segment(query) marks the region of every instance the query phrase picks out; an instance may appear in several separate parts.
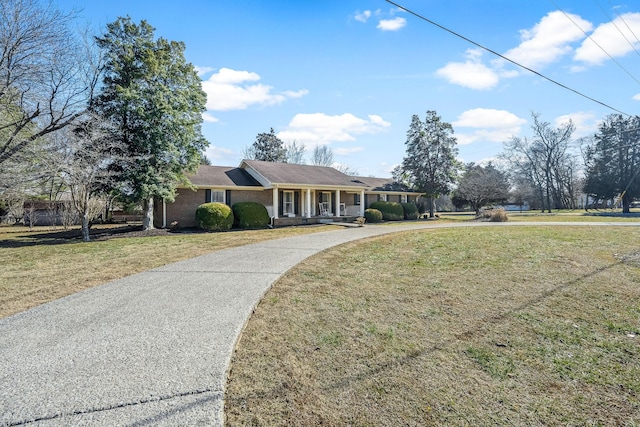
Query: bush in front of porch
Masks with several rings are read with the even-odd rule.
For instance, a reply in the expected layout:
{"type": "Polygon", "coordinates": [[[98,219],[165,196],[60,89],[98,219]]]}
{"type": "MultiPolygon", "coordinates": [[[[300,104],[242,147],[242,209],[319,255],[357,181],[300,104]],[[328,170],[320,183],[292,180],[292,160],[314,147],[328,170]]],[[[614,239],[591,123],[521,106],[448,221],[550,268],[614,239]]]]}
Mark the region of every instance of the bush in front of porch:
{"type": "Polygon", "coordinates": [[[201,204],[196,210],[196,220],[200,228],[211,231],[222,231],[231,229],[234,222],[234,217],[233,212],[230,207],[225,204],[216,202],[201,204]]]}
{"type": "Polygon", "coordinates": [[[373,223],[378,223],[382,221],[383,217],[382,213],[379,210],[370,208],[364,211],[364,217],[365,215],[366,222],[373,223]]]}
{"type": "Polygon", "coordinates": [[[256,202],[239,202],[232,205],[232,208],[235,220],[234,221],[234,228],[252,229],[265,228],[270,224],[270,218],[267,210],[265,206],[256,202]]]}
{"type": "Polygon", "coordinates": [[[401,204],[397,202],[380,201],[372,202],[369,208],[371,209],[375,209],[379,210],[382,214],[383,219],[389,221],[396,221],[404,219],[404,210],[401,204]]]}

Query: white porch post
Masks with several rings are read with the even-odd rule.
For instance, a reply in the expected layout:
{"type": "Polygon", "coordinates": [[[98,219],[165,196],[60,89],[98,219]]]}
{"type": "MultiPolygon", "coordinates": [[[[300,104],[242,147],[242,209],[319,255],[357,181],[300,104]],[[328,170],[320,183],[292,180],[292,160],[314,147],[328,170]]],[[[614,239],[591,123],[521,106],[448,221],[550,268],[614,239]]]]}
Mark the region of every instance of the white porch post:
{"type": "Polygon", "coordinates": [[[166,206],[166,202],[163,198],[162,203],[162,228],[166,228],[167,226],[167,221],[166,206]]]}
{"type": "Polygon", "coordinates": [[[360,216],[363,217],[364,217],[365,205],[365,194],[364,190],[361,190],[360,199],[360,216]]]}
{"type": "Polygon", "coordinates": [[[336,210],[335,216],[340,217],[340,190],[336,190],[335,204],[336,210]]]}
{"type": "Polygon", "coordinates": [[[305,205],[306,203],[306,216],[307,218],[311,218],[311,190],[309,189],[307,189],[306,194],[305,205]]]}
{"type": "Polygon", "coordinates": [[[279,209],[278,190],[278,189],[274,187],[273,190],[272,196],[273,206],[272,208],[273,212],[273,216],[276,220],[277,219],[279,218],[278,213],[279,209]]]}

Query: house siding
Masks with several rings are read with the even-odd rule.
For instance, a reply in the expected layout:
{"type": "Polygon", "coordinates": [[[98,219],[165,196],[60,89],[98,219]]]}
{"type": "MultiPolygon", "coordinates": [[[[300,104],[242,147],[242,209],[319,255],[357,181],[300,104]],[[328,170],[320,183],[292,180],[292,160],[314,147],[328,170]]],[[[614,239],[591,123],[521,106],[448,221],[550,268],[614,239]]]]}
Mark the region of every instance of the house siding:
{"type": "MultiPolygon", "coordinates": [[[[206,202],[207,189],[201,189],[194,192],[188,189],[179,189],[176,198],[177,203],[166,203],[166,223],[167,227],[176,220],[179,228],[198,227],[195,217],[196,208],[206,202]]],[[[263,190],[255,191],[230,190],[225,192],[226,200],[227,204],[232,204],[240,202],[257,202],[269,207],[272,203],[272,192],[263,190]]],[[[161,200],[154,203],[154,225],[157,227],[162,227],[162,218],[163,212],[161,200]]]]}

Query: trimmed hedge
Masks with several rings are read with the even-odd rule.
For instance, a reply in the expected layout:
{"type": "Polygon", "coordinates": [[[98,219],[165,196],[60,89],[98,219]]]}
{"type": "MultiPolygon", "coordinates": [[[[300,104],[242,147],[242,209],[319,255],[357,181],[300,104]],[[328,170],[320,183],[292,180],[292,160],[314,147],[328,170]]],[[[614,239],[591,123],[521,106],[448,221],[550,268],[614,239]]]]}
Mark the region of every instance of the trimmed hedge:
{"type": "Polygon", "coordinates": [[[239,202],[232,205],[232,209],[234,216],[234,227],[246,229],[257,228],[266,228],[270,223],[270,218],[267,210],[265,206],[256,202],[239,202]]]}
{"type": "Polygon", "coordinates": [[[225,204],[216,202],[206,203],[199,206],[196,210],[196,220],[200,227],[200,228],[211,231],[222,231],[231,229],[234,221],[234,217],[233,212],[230,207],[225,204]]]}
{"type": "Polygon", "coordinates": [[[364,216],[367,222],[373,223],[377,223],[381,222],[383,218],[383,213],[376,209],[369,208],[364,211],[364,216]]]}
{"type": "Polygon", "coordinates": [[[418,219],[419,215],[418,207],[413,203],[401,203],[402,208],[403,206],[404,214],[404,219],[409,220],[413,220],[418,219]]]}
{"type": "Polygon", "coordinates": [[[377,201],[370,204],[369,208],[379,210],[382,214],[384,220],[392,221],[403,220],[404,218],[404,212],[403,208],[401,204],[397,202],[377,201]]]}

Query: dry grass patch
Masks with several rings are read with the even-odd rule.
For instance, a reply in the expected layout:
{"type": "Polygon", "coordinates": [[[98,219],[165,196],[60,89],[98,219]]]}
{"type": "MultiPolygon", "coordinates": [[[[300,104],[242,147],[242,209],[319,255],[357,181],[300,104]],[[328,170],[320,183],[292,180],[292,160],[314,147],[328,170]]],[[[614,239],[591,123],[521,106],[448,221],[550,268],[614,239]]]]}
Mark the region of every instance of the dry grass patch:
{"type": "Polygon", "coordinates": [[[640,423],[640,270],[636,261],[640,230],[625,228],[495,227],[489,228],[439,229],[382,237],[341,246],[311,258],[291,271],[268,292],[250,320],[236,350],[228,383],[225,410],[228,425],[352,425],[356,426],[489,425],[635,425],[640,423]]]}
{"type": "Polygon", "coordinates": [[[73,239],[59,238],[49,230],[40,229],[38,233],[24,231],[16,233],[17,227],[0,227],[0,256],[2,260],[2,269],[0,273],[0,318],[4,317],[103,283],[170,263],[227,248],[273,239],[307,233],[331,230],[334,226],[316,227],[296,227],[267,230],[254,230],[220,233],[166,233],[160,236],[134,237],[120,237],[86,243],[73,239]]]}

